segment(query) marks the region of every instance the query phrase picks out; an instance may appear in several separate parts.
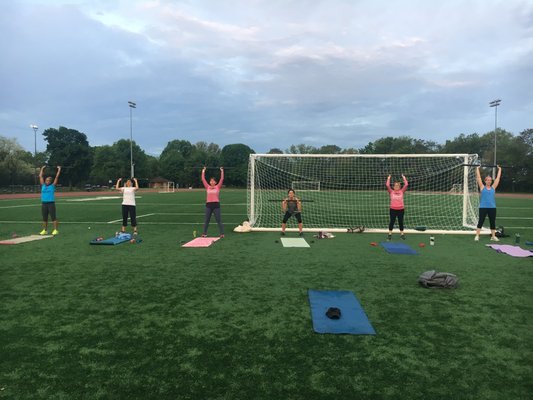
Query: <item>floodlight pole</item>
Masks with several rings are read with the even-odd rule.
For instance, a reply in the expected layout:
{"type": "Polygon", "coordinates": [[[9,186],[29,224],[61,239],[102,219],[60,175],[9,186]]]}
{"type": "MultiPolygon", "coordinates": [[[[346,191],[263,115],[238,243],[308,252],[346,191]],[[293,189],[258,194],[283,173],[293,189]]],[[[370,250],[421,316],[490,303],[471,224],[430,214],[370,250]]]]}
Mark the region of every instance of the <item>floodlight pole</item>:
{"type": "Polygon", "coordinates": [[[133,101],[128,101],[128,103],[130,110],[130,170],[131,176],[129,177],[133,178],[134,176],[133,152],[132,141],[132,109],[136,108],[136,103],[132,102],[133,101]]]}
{"type": "Polygon", "coordinates": [[[494,139],[494,165],[492,175],[493,175],[493,179],[495,179],[497,159],[496,155],[497,145],[497,109],[501,102],[501,99],[496,99],[498,100],[494,100],[489,103],[489,107],[494,107],[495,109],[495,118],[494,139]]]}
{"type": "MultiPolygon", "coordinates": [[[[38,126],[34,124],[32,124],[29,126],[33,129],[34,133],[34,162],[36,165],[36,135],[38,128],[38,126]]],[[[35,187],[37,187],[37,172],[35,172],[35,187]]]]}

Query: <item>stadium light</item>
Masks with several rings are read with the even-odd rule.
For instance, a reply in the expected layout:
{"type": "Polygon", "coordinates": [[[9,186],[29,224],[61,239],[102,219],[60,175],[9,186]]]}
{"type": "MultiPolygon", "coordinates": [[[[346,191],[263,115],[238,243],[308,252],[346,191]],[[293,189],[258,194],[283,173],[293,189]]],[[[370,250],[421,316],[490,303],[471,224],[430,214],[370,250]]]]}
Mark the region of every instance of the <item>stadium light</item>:
{"type": "Polygon", "coordinates": [[[497,109],[501,102],[501,99],[497,99],[495,100],[494,100],[489,103],[489,107],[494,107],[495,109],[495,118],[494,139],[494,165],[492,174],[494,179],[495,178],[497,159],[496,155],[497,153],[497,123],[497,109]]]}
{"type": "MultiPolygon", "coordinates": [[[[34,162],[36,165],[36,135],[38,128],[38,126],[34,124],[32,124],[29,126],[33,129],[34,133],[34,162]]],[[[37,173],[35,170],[35,177],[34,175],[35,185],[35,189],[37,186],[37,173]]]]}
{"type": "Polygon", "coordinates": [[[29,126],[33,129],[34,133],[34,157],[36,157],[36,135],[38,128],[38,126],[34,124],[32,124],[29,126]]]}
{"type": "Polygon", "coordinates": [[[132,109],[136,108],[136,103],[132,102],[133,101],[128,101],[128,103],[130,111],[130,171],[131,175],[130,178],[134,178],[134,166],[133,161],[132,142],[132,109]]]}

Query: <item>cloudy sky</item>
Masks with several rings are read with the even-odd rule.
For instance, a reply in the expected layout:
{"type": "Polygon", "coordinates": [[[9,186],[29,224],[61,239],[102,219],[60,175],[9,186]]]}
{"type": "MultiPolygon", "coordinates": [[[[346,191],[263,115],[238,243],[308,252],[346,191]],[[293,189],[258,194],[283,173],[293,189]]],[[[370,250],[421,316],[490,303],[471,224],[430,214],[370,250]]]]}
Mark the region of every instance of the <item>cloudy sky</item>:
{"type": "Polygon", "coordinates": [[[138,103],[133,113],[133,138],[147,153],[158,156],[169,140],[207,141],[219,144],[246,143],[258,153],[299,143],[316,146],[328,144],[359,148],[381,137],[406,135],[442,143],[463,133],[486,133],[494,128],[494,109],[487,105],[492,99],[503,99],[498,111],[498,126],[515,134],[533,127],[533,0],[450,0],[439,2],[424,0],[105,0],[3,0],[0,16],[0,136],[15,137],[26,150],[34,151],[34,133],[29,124],[38,124],[37,151],[46,147],[40,135],[45,128],[64,126],[86,133],[91,146],[109,144],[130,136],[130,100],[138,103]]]}

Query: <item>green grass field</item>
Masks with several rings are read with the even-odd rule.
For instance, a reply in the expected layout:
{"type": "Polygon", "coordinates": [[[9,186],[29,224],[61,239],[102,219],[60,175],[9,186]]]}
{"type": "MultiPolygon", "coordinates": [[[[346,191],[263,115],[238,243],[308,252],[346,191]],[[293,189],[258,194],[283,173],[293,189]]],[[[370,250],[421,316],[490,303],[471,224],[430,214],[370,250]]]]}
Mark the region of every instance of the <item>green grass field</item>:
{"type": "MultiPolygon", "coordinates": [[[[141,192],[137,202],[142,243],[113,246],[90,246],[88,242],[98,236],[112,236],[119,227],[120,209],[120,200],[72,201],[78,198],[58,198],[57,205],[61,233],[55,238],[0,248],[0,399],[454,399],[532,399],[533,393],[533,258],[514,258],[486,248],[487,236],[477,243],[468,235],[437,235],[435,247],[418,248],[420,242],[428,243],[428,235],[410,235],[406,242],[419,251],[419,256],[391,255],[368,243],[385,239],[383,234],[338,234],[335,239],[314,241],[308,249],[282,247],[277,233],[233,234],[232,229],[246,218],[246,191],[224,190],[222,196],[226,238],[205,249],[181,248],[180,241],[192,240],[192,232],[201,230],[205,194],[200,191],[163,194],[141,192]],[[353,290],[376,330],[377,336],[321,335],[312,332],[307,289],[353,290]],[[417,276],[430,269],[458,274],[461,286],[455,290],[428,290],[417,285],[417,276]]],[[[0,239],[37,233],[40,229],[39,199],[0,200],[0,239]]],[[[511,235],[503,244],[514,244],[514,233],[520,232],[522,243],[533,240],[533,199],[498,198],[498,225],[504,225],[511,235]]],[[[209,233],[219,233],[213,220],[209,233]]]]}

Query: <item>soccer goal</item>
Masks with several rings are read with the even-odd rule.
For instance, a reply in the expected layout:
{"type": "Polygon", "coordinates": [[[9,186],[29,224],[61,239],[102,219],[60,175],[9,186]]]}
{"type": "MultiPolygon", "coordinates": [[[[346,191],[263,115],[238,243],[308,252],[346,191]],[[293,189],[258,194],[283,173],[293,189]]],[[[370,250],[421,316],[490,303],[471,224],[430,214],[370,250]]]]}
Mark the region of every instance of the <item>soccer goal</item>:
{"type": "Polygon", "coordinates": [[[174,193],[176,189],[175,184],[176,183],[172,182],[168,181],[170,182],[164,182],[162,187],[163,191],[162,189],[159,193],[174,193]]]}
{"type": "MultiPolygon", "coordinates": [[[[342,232],[354,227],[365,226],[365,232],[386,232],[388,227],[390,198],[385,186],[387,176],[391,174],[391,187],[395,181],[402,181],[401,174],[405,175],[409,183],[405,198],[405,232],[424,230],[428,233],[472,233],[477,223],[479,199],[474,166],[478,161],[477,154],[389,154],[385,155],[345,154],[340,155],[324,154],[251,154],[249,160],[247,204],[250,224],[255,231],[279,231],[283,214],[281,204],[289,189],[293,188],[302,202],[302,214],[304,230],[342,232]]],[[[291,219],[288,225],[289,230],[296,230],[296,222],[291,219]]]]}

